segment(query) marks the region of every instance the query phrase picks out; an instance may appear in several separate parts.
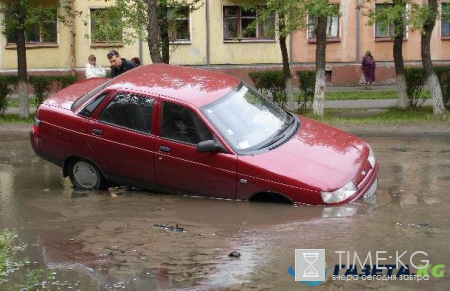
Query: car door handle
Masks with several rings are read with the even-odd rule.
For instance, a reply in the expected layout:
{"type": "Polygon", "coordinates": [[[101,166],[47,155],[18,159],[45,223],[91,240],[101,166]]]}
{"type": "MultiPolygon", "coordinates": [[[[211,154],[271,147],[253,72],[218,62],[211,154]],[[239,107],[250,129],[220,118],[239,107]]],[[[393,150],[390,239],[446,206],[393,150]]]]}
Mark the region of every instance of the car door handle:
{"type": "Polygon", "coordinates": [[[159,149],[161,152],[167,152],[167,153],[171,151],[171,149],[169,147],[165,146],[160,146],[159,149]]]}
{"type": "Polygon", "coordinates": [[[102,135],[102,130],[100,129],[93,129],[93,131],[92,132],[97,135],[102,135]]]}

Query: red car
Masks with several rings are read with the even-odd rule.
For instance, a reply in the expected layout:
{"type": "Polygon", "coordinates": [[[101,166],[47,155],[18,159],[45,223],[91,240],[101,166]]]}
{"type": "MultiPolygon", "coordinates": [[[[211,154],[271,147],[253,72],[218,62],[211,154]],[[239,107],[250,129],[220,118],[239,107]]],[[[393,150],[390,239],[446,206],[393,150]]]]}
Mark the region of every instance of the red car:
{"type": "Polygon", "coordinates": [[[37,111],[35,124],[30,134],[31,144],[37,155],[61,167],[64,177],[68,176],[76,189],[106,188],[110,185],[128,185],[159,192],[216,197],[229,199],[283,201],[295,204],[330,205],[352,202],[376,192],[379,165],[369,145],[358,137],[313,120],[284,111],[235,77],[216,72],[178,66],[155,64],[136,68],[113,79],[92,79],[75,84],[58,92],[46,100],[37,111]]]}

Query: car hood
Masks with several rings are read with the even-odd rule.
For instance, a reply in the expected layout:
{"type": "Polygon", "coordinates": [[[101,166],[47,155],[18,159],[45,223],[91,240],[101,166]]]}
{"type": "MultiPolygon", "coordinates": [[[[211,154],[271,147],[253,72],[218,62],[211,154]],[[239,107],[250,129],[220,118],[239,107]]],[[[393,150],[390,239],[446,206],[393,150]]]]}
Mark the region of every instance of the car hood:
{"type": "Polygon", "coordinates": [[[369,149],[367,143],[355,136],[335,128],[304,117],[300,117],[301,125],[296,134],[289,140],[280,146],[264,153],[248,156],[239,156],[239,173],[263,179],[285,183],[299,187],[314,188],[319,191],[330,191],[342,187],[356,176],[367,161],[369,149]]]}
{"type": "Polygon", "coordinates": [[[57,92],[47,99],[44,103],[49,106],[58,107],[63,109],[70,110],[73,103],[78,99],[104,83],[110,79],[104,78],[95,78],[91,79],[85,80],[69,86],[57,92]]]}

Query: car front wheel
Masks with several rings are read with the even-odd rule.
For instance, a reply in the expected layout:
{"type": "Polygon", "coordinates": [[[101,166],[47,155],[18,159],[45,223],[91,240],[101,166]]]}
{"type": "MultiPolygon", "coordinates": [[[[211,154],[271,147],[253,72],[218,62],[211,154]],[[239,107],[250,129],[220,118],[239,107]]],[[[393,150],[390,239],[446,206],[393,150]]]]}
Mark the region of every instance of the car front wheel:
{"type": "Polygon", "coordinates": [[[96,166],[92,163],[88,161],[84,160],[72,160],[69,166],[69,176],[71,181],[75,188],[82,189],[88,189],[86,190],[95,189],[101,189],[105,188],[106,182],[104,178],[96,166]]]}

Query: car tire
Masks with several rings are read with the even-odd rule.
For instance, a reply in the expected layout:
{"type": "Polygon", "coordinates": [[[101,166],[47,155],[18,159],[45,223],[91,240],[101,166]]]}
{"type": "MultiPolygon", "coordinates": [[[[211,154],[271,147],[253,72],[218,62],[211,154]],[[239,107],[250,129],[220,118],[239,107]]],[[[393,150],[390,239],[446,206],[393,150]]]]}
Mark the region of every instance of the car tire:
{"type": "Polygon", "coordinates": [[[88,190],[93,189],[102,189],[106,188],[106,181],[102,174],[99,170],[92,162],[86,160],[80,159],[72,160],[69,165],[69,176],[72,183],[75,188],[80,189],[84,189],[88,190]]]}

